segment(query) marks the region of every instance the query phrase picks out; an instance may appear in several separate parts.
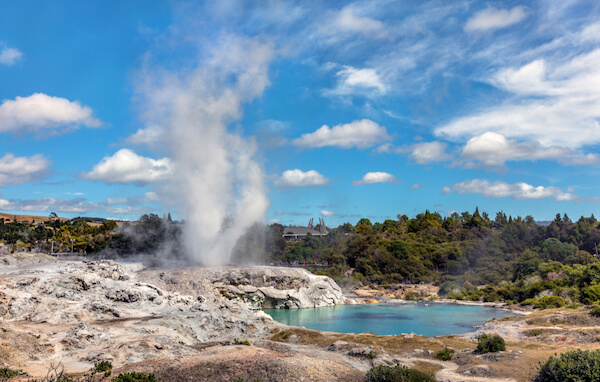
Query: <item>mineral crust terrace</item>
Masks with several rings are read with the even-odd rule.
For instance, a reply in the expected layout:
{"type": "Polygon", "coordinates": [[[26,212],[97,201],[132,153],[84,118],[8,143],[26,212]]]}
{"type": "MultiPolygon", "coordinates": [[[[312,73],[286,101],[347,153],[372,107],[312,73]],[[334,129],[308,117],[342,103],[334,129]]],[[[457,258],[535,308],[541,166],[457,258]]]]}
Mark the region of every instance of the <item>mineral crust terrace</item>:
{"type": "Polygon", "coordinates": [[[167,270],[146,270],[139,264],[123,264],[108,260],[93,262],[61,262],[42,256],[24,263],[0,259],[0,315],[3,344],[0,348],[0,367],[20,368],[33,375],[44,375],[50,363],[68,364],[71,371],[87,371],[94,362],[109,360],[116,366],[158,358],[187,356],[195,353],[198,343],[229,341],[235,338],[268,338],[273,328],[280,326],[259,308],[308,308],[335,305],[345,301],[339,286],[328,277],[313,275],[302,269],[294,269],[259,267],[251,268],[191,268],[167,270]]]}

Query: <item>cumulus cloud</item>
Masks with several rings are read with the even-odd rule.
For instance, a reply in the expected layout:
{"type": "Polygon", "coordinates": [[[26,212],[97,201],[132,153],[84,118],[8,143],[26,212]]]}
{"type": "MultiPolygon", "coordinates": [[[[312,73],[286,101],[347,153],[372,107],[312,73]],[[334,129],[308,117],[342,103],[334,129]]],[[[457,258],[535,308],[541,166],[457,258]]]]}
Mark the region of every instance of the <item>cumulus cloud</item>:
{"type": "Polygon", "coordinates": [[[292,141],[295,146],[306,148],[316,148],[330,146],[334,146],[348,149],[354,147],[361,149],[372,147],[384,142],[392,139],[388,134],[386,128],[369,119],[357,120],[347,124],[338,125],[331,127],[324,125],[313,133],[307,133],[292,141]]]}
{"type": "Polygon", "coordinates": [[[83,178],[94,181],[101,181],[110,184],[118,183],[123,184],[134,183],[142,185],[164,181],[171,177],[173,173],[173,166],[169,158],[164,158],[156,160],[138,155],[134,152],[128,149],[121,149],[112,156],[103,158],[101,162],[93,167],[91,172],[83,174],[83,178]]]}
{"type": "MultiPolygon", "coordinates": [[[[465,159],[475,161],[486,167],[503,167],[506,161],[529,160],[559,159],[575,154],[572,150],[566,148],[556,147],[544,147],[536,142],[525,142],[519,143],[515,140],[509,140],[502,134],[491,132],[487,132],[481,135],[471,138],[462,149],[461,157],[465,159]]],[[[471,167],[468,162],[466,167],[471,167]]]]}
{"type": "Polygon", "coordinates": [[[14,48],[10,48],[6,46],[0,46],[2,48],[0,51],[0,64],[5,64],[3,65],[11,66],[18,62],[23,56],[22,52],[14,48]]]}
{"type": "Polygon", "coordinates": [[[516,138],[537,142],[545,147],[563,147],[574,150],[589,145],[600,143],[600,72],[597,67],[600,60],[600,48],[589,52],[567,57],[560,62],[538,59],[517,68],[502,68],[488,79],[491,84],[515,95],[514,99],[501,105],[488,108],[474,114],[458,118],[435,130],[437,135],[453,139],[468,138],[490,132],[495,132],[509,138],[516,138]]]}
{"type": "Polygon", "coordinates": [[[454,191],[460,194],[480,194],[486,197],[500,198],[505,197],[510,197],[517,200],[527,200],[548,198],[557,201],[576,201],[580,199],[570,192],[564,192],[556,187],[533,186],[523,182],[519,182],[514,184],[510,184],[500,181],[491,182],[485,179],[474,179],[458,183],[450,187],[444,187],[443,192],[448,193],[454,191]]]}
{"type": "Polygon", "coordinates": [[[336,213],[331,211],[323,210],[320,211],[322,216],[327,217],[336,216],[336,213]]]}
{"type": "Polygon", "coordinates": [[[525,19],[528,15],[528,11],[526,7],[522,6],[516,6],[509,10],[503,9],[499,9],[492,7],[480,11],[474,14],[465,24],[464,29],[467,32],[486,31],[504,28],[517,23],[525,19]]]}
{"type": "Polygon", "coordinates": [[[426,187],[423,185],[421,185],[417,183],[414,184],[409,187],[410,190],[416,190],[421,189],[426,187]]]}
{"type": "Polygon", "coordinates": [[[64,98],[49,96],[42,93],[36,93],[27,97],[17,97],[13,100],[3,100],[0,106],[0,133],[12,132],[13,133],[23,133],[38,132],[51,134],[55,134],[81,125],[89,127],[99,127],[102,122],[92,116],[92,109],[87,106],[83,106],[78,102],[72,102],[64,98]]]}
{"type": "Polygon", "coordinates": [[[395,152],[408,154],[408,157],[413,160],[418,164],[426,164],[450,160],[451,156],[446,152],[447,144],[439,141],[434,141],[430,142],[417,143],[406,147],[397,148],[395,152]]]}
{"type": "Polygon", "coordinates": [[[17,157],[10,153],[6,153],[0,160],[0,188],[8,184],[20,184],[40,180],[46,177],[51,163],[43,155],[39,154],[29,157],[17,157]]]}
{"type": "Polygon", "coordinates": [[[389,173],[383,172],[369,172],[364,175],[360,181],[353,181],[352,184],[354,186],[377,183],[383,183],[390,182],[394,183],[397,182],[397,178],[389,173]]]}
{"type": "Polygon", "coordinates": [[[331,181],[316,171],[315,170],[311,170],[304,172],[298,169],[288,170],[284,171],[280,177],[275,181],[275,186],[279,188],[290,188],[314,186],[323,186],[327,185],[331,181]]]}

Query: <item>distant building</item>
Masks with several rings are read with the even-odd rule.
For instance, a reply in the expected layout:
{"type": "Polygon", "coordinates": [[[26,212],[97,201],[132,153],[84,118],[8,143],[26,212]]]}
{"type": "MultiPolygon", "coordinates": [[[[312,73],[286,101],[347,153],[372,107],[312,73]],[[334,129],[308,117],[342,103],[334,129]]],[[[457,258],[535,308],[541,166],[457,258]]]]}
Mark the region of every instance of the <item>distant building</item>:
{"type": "Polygon", "coordinates": [[[290,240],[300,240],[306,237],[310,234],[311,236],[320,237],[327,236],[328,232],[323,219],[319,219],[318,231],[313,225],[313,219],[310,220],[307,227],[285,227],[282,235],[285,239],[290,240]]]}

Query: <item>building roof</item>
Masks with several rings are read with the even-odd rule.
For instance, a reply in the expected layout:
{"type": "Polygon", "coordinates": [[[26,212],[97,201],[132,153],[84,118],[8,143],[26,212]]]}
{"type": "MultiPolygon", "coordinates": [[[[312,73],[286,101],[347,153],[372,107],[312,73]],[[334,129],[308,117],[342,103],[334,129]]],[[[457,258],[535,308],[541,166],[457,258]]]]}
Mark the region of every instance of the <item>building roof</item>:
{"type": "Polygon", "coordinates": [[[305,227],[285,227],[283,233],[284,236],[290,235],[291,236],[299,235],[301,236],[305,236],[309,233],[314,236],[322,236],[321,232],[317,230],[305,227]]]}

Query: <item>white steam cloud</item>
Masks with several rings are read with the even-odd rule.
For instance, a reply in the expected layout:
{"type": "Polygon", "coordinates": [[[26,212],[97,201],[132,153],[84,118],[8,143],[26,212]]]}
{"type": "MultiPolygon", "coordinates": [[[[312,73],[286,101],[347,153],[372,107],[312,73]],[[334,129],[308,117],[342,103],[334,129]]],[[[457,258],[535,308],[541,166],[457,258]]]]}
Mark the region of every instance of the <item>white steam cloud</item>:
{"type": "Polygon", "coordinates": [[[174,178],[165,190],[176,203],[182,206],[181,215],[187,220],[184,229],[186,249],[192,260],[205,265],[214,266],[228,263],[232,250],[240,236],[255,223],[263,220],[269,204],[265,191],[263,170],[255,158],[257,148],[254,141],[228,130],[228,126],[242,117],[242,105],[259,97],[270,83],[268,77],[268,67],[274,55],[273,47],[255,39],[232,36],[220,37],[214,46],[190,47],[199,53],[193,65],[175,71],[146,64],[139,90],[145,101],[144,117],[148,126],[160,126],[164,128],[163,136],[174,165],[174,178]]]}

